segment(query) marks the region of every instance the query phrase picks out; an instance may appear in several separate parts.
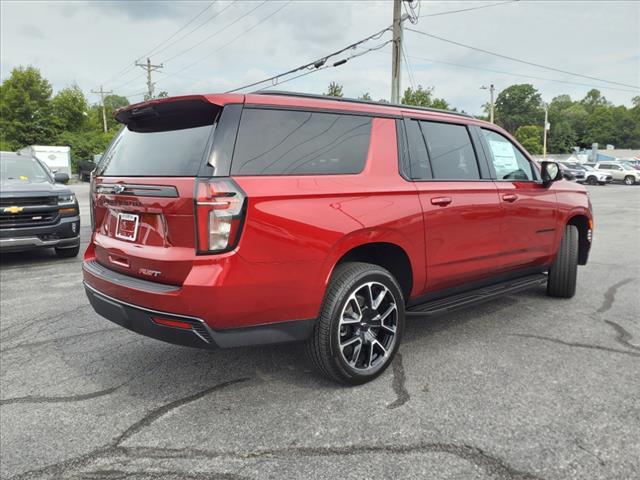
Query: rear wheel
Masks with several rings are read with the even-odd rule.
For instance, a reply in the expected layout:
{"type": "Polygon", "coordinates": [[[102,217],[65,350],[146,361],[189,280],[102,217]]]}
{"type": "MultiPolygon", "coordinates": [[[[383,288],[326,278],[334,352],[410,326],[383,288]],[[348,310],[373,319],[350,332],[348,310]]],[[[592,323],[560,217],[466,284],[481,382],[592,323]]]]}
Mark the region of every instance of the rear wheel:
{"type": "Polygon", "coordinates": [[[362,384],[379,376],[390,364],[398,348],[404,328],[404,302],[401,290],[395,279],[387,270],[375,265],[356,262],[350,262],[339,265],[332,276],[323,304],[320,317],[317,322],[312,336],[307,343],[307,352],[314,365],[326,376],[339,383],[354,385],[362,384]]]}
{"type": "Polygon", "coordinates": [[[567,225],[556,257],[549,271],[547,287],[547,292],[549,296],[563,298],[570,298],[574,296],[576,289],[578,258],[578,231],[576,226],[572,225],[567,225]]]}
{"type": "Polygon", "coordinates": [[[627,185],[631,185],[635,184],[635,177],[629,175],[624,178],[624,183],[627,185]]]}
{"type": "Polygon", "coordinates": [[[76,257],[78,254],[80,250],[80,245],[76,245],[78,246],[67,248],[55,248],[56,255],[60,258],[67,258],[76,257]]]}

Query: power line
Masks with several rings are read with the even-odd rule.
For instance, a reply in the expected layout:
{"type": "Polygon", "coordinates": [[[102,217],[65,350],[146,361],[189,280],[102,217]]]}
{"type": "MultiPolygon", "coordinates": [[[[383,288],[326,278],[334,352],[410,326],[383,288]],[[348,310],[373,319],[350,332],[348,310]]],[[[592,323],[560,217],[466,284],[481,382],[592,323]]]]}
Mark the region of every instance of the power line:
{"type": "Polygon", "coordinates": [[[188,48],[162,61],[164,62],[168,62],[183,55],[188,52],[199,46],[210,39],[216,36],[235,24],[243,19],[265,4],[266,4],[268,0],[264,0],[254,8],[238,17],[230,23],[225,26],[221,29],[206,37],[200,41],[188,48]]]}
{"type": "MultiPolygon", "coordinates": [[[[407,55],[407,57],[413,59],[431,63],[440,64],[462,68],[499,74],[532,79],[552,82],[586,87],[595,88],[599,88],[624,92],[633,93],[637,91],[610,86],[603,86],[578,82],[574,82],[567,80],[562,80],[545,77],[515,73],[499,70],[444,61],[411,55],[407,55]]],[[[378,53],[388,55],[389,52],[376,52],[378,53]]]]}
{"type": "Polygon", "coordinates": [[[636,89],[640,89],[640,86],[631,85],[598,78],[568,71],[527,61],[501,54],[451,40],[431,34],[410,28],[406,28],[406,30],[445,42],[470,49],[476,51],[528,65],[570,75],[612,84],[636,89]]]}
{"type": "Polygon", "coordinates": [[[508,1],[500,2],[491,4],[474,7],[467,8],[463,9],[446,11],[429,14],[419,16],[419,18],[422,18],[438,16],[457,13],[493,7],[513,3],[520,1],[518,0],[510,0],[508,1]]]}
{"type": "MultiPolygon", "coordinates": [[[[214,4],[215,4],[217,0],[215,0],[204,9],[200,12],[182,27],[177,31],[148,52],[137,58],[142,58],[149,55],[157,48],[164,43],[172,38],[181,31],[193,22],[214,4]]],[[[122,69],[117,73],[111,77],[105,82],[108,84],[113,80],[121,76],[131,69],[135,68],[135,60],[122,69]]]]}
{"type": "MultiPolygon", "coordinates": [[[[283,84],[319,71],[338,67],[345,64],[350,60],[380,49],[392,42],[392,40],[389,40],[375,47],[372,47],[364,51],[357,53],[328,65],[324,65],[318,68],[313,69],[299,75],[292,77],[257,90],[260,91],[270,88],[274,86],[278,86],[283,84]]],[[[272,79],[273,77],[257,83],[263,83],[272,79]]],[[[232,91],[237,91],[237,89],[232,91]]],[[[249,86],[256,85],[254,84],[249,86]]]]}
{"type": "MultiPolygon", "coordinates": [[[[291,3],[294,0],[290,0],[284,4],[270,14],[259,21],[245,30],[235,37],[228,42],[220,46],[203,57],[189,64],[177,71],[169,73],[165,78],[165,79],[175,75],[179,74],[183,71],[192,67],[236,41],[236,40],[255,28],[269,19],[279,12],[291,3]]],[[[258,5],[261,6],[262,4],[258,5]]]]}
{"type": "MultiPolygon", "coordinates": [[[[143,58],[152,55],[156,55],[161,52],[155,52],[158,48],[173,38],[182,31],[190,25],[215,4],[218,0],[214,0],[207,6],[197,14],[193,17],[188,22],[175,32],[167,38],[158,44],[153,48],[139,57],[139,58],[143,58]]],[[[180,38],[178,41],[185,37],[189,35],[188,34],[180,38]]],[[[164,51],[167,47],[159,51],[164,51]]],[[[206,23],[205,21],[200,27],[206,23]]],[[[190,33],[196,30],[192,30],[190,33]]]]}
{"type": "Polygon", "coordinates": [[[416,90],[415,89],[415,77],[412,71],[411,65],[410,64],[408,60],[408,56],[406,53],[406,49],[404,45],[403,44],[401,50],[406,66],[407,64],[407,71],[409,79],[412,89],[416,90]]]}
{"type": "Polygon", "coordinates": [[[204,26],[219,16],[239,1],[240,0],[234,0],[219,11],[207,19],[199,25],[179,38],[175,40],[168,45],[163,48],[155,53],[155,56],[167,50],[204,26]]]}
{"type": "MultiPolygon", "coordinates": [[[[370,40],[380,38],[385,32],[390,30],[391,26],[386,28],[334,52],[313,61],[292,69],[280,74],[272,76],[268,78],[227,91],[226,93],[231,93],[248,88],[289,75],[305,69],[309,69],[313,71],[319,69],[325,65],[328,59],[338,55],[348,50],[356,48],[357,46],[370,40]]],[[[376,48],[379,49],[390,43],[392,41],[387,41],[376,48]]],[[[358,56],[364,55],[368,50],[357,55],[358,56]]]]}
{"type": "Polygon", "coordinates": [[[157,71],[162,68],[164,64],[156,65],[151,64],[150,58],[147,56],[147,63],[140,63],[136,62],[136,66],[138,66],[146,70],[148,99],[154,98],[154,87],[155,83],[152,80],[152,72],[157,71]]]}

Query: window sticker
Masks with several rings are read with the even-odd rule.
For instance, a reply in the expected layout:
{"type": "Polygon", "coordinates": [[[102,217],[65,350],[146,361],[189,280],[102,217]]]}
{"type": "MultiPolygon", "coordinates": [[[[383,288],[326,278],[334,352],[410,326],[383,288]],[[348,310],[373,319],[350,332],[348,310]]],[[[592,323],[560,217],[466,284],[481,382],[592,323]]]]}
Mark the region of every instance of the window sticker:
{"type": "Polygon", "coordinates": [[[491,149],[493,157],[493,162],[497,178],[504,178],[511,173],[519,170],[520,169],[514,149],[509,143],[502,141],[489,140],[489,145],[491,149]]]}

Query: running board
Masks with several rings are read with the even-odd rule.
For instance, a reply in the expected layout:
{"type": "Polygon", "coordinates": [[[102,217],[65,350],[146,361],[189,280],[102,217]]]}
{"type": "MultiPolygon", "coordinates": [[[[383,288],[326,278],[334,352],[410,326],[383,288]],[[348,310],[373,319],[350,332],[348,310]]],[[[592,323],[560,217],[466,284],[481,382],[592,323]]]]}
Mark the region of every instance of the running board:
{"type": "Polygon", "coordinates": [[[544,284],[547,280],[547,274],[541,273],[510,280],[473,290],[468,292],[416,305],[406,310],[406,316],[418,316],[422,317],[440,315],[461,308],[491,300],[504,295],[528,289],[532,287],[544,284]]]}

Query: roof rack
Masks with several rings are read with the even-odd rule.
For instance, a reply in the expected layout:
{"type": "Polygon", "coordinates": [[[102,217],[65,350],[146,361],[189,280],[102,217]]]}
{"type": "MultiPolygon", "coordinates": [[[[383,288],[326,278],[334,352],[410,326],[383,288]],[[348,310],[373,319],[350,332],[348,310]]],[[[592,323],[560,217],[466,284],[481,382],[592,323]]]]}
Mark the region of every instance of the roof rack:
{"type": "Polygon", "coordinates": [[[260,91],[251,92],[252,94],[265,95],[284,96],[310,98],[323,100],[338,101],[370,105],[382,107],[391,107],[414,110],[442,113],[470,118],[476,118],[471,115],[465,113],[457,112],[441,109],[408,105],[393,103],[378,102],[371,100],[365,100],[342,97],[336,97],[324,95],[274,90],[264,90],[260,91]]]}

